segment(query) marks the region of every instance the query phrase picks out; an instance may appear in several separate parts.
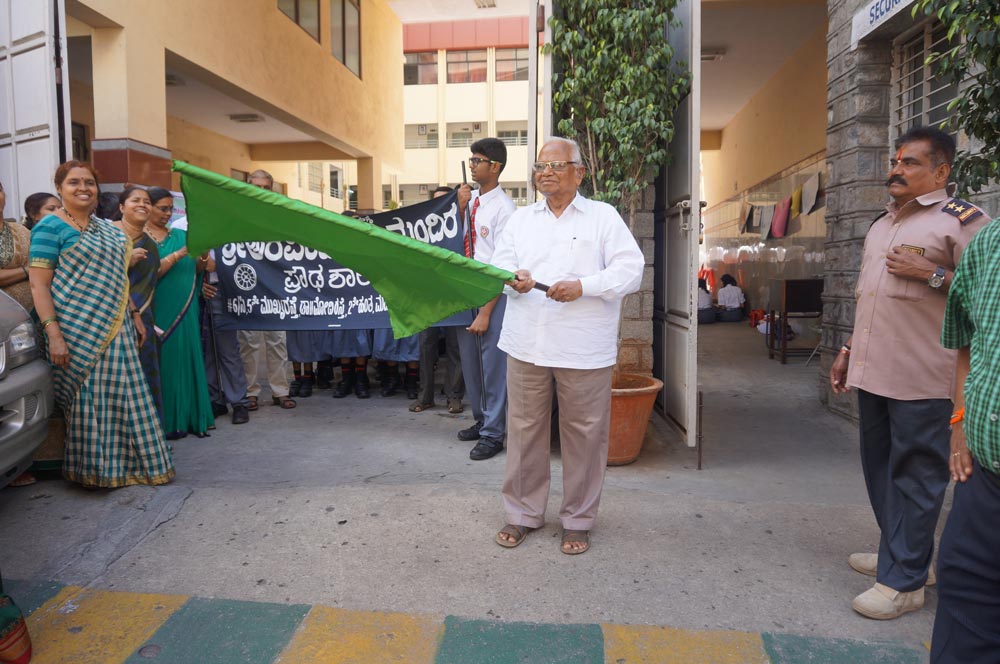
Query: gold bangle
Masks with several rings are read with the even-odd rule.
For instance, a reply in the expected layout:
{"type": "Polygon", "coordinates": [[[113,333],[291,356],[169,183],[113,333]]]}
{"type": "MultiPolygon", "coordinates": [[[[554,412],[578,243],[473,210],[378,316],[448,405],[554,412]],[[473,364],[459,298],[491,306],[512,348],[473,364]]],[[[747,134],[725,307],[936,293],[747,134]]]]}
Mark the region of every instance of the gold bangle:
{"type": "Polygon", "coordinates": [[[46,329],[50,325],[58,322],[56,316],[51,316],[41,321],[40,324],[43,330],[46,329]]]}

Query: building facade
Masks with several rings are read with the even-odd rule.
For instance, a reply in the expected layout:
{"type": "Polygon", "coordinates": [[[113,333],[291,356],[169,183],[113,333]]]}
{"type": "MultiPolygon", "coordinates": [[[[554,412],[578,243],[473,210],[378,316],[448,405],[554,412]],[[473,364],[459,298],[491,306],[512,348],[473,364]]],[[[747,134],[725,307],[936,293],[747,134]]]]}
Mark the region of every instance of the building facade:
{"type": "MultiPolygon", "coordinates": [[[[297,162],[351,162],[357,208],[381,209],[382,167],[399,168],[403,161],[403,135],[401,74],[402,24],[385,0],[181,0],[170,2],[135,2],[124,0],[64,0],[54,3],[28,3],[0,0],[0,21],[29,32],[47,21],[67,75],[58,105],[72,139],[71,156],[92,161],[102,175],[104,191],[117,191],[127,182],[178,189],[178,177],[170,172],[172,158],[240,179],[259,167],[273,172],[280,190],[293,196],[315,190],[315,169],[301,168],[297,162]],[[27,19],[22,15],[33,5],[57,7],[53,15],[27,19]]],[[[20,36],[11,34],[8,49],[0,48],[0,69],[6,66],[17,74],[20,36]]],[[[38,90],[5,89],[15,106],[38,90]]],[[[29,143],[16,146],[25,161],[31,156],[29,143]]],[[[38,167],[48,171],[38,182],[51,181],[51,162],[38,167]]],[[[322,193],[329,199],[329,175],[322,193]]]]}

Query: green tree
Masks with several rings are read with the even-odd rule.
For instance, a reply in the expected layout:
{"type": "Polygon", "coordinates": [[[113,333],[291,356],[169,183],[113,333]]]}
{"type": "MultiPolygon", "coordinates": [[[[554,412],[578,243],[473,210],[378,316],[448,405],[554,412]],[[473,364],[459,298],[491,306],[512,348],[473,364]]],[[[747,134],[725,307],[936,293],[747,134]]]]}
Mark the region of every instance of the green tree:
{"type": "Polygon", "coordinates": [[[595,198],[615,205],[632,220],[642,191],[668,160],[667,146],[674,133],[672,116],[680,100],[687,94],[691,79],[685,63],[674,63],[674,53],[665,33],[672,22],[676,0],[560,0],[550,21],[552,41],[543,48],[554,57],[553,103],[559,134],[579,142],[587,172],[583,188],[595,198]]]}
{"type": "Polygon", "coordinates": [[[995,0],[917,0],[913,10],[913,16],[934,16],[946,26],[948,41],[927,59],[938,75],[961,86],[961,93],[948,106],[956,118],[956,128],[960,128],[981,147],[973,151],[960,151],[956,159],[955,178],[963,191],[979,191],[991,181],[1000,178],[1000,3],[995,0]]]}

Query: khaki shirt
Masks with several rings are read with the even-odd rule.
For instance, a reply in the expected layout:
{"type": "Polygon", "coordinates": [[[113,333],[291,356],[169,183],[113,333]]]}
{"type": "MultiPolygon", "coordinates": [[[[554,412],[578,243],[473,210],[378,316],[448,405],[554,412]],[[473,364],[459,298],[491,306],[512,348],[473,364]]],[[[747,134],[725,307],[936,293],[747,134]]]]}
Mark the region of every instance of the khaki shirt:
{"type": "Polygon", "coordinates": [[[919,253],[932,262],[954,273],[962,251],[976,232],[988,222],[988,217],[974,206],[951,197],[942,189],[919,197],[900,208],[893,203],[887,206],[887,213],[872,225],[865,240],[861,269],[856,290],[856,311],[847,381],[847,385],[888,398],[910,400],[953,397],[957,354],[939,344],[947,295],[947,288],[933,289],[924,281],[910,280],[888,274],[885,257],[896,246],[919,253]]]}

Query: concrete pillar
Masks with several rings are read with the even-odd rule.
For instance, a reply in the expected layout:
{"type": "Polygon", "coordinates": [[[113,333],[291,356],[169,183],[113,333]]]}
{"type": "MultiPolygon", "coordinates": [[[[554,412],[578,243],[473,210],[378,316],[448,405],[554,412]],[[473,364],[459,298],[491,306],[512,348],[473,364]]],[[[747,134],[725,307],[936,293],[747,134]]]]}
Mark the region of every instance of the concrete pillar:
{"type": "Polygon", "coordinates": [[[129,32],[122,28],[95,28],[92,38],[92,54],[94,102],[94,137],[92,144],[94,165],[102,175],[102,188],[106,191],[120,190],[125,183],[170,187],[171,153],[166,149],[167,137],[165,75],[165,52],[163,46],[151,40],[148,32],[129,32]]]}
{"type": "Polygon", "coordinates": [[[376,157],[357,159],[358,172],[357,189],[358,213],[363,214],[381,211],[382,207],[381,160],[376,157]]]}

